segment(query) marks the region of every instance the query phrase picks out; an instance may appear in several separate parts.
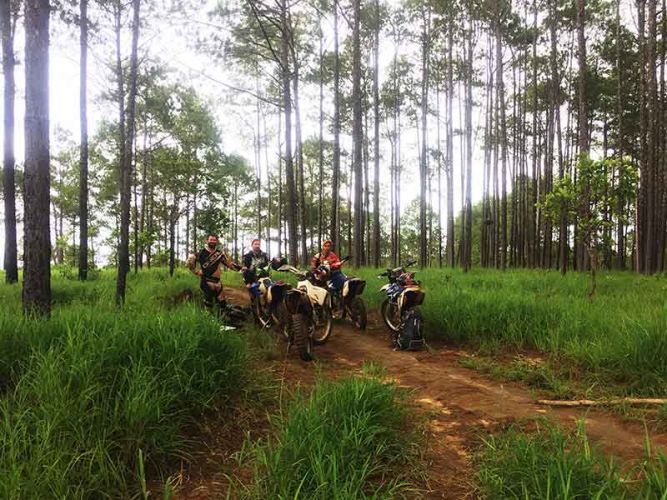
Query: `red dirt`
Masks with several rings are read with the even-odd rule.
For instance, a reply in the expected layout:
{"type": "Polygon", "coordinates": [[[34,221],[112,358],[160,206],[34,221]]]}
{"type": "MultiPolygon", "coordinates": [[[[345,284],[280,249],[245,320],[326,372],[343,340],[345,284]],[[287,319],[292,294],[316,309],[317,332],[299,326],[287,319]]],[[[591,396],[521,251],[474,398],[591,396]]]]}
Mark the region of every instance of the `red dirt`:
{"type": "MultiPolygon", "coordinates": [[[[513,422],[542,416],[573,429],[577,420],[585,419],[588,437],[605,452],[619,458],[623,464],[643,457],[644,427],[638,423],[624,421],[614,414],[598,409],[549,408],[535,404],[531,391],[517,383],[505,383],[492,380],[473,370],[462,367],[458,361],[468,353],[441,347],[419,352],[396,352],[391,349],[385,327],[378,316],[374,314],[369,319],[368,329],[364,332],[357,331],[347,322],[335,323],[332,337],[326,345],[314,348],[321,374],[329,378],[359,372],[365,362],[373,361],[383,365],[387,375],[401,385],[413,390],[414,400],[423,407],[428,423],[429,448],[426,452],[429,473],[427,498],[461,499],[474,497],[473,483],[474,471],[471,461],[471,451],[480,436],[513,422]]],[[[275,374],[291,387],[298,385],[310,386],[314,380],[315,365],[300,361],[293,352],[284,362],[274,365],[275,374]]],[[[654,433],[651,437],[653,447],[667,452],[667,433],[654,433]]],[[[244,291],[228,289],[228,296],[235,302],[245,303],[248,299],[244,291]]],[[[183,498],[215,498],[226,493],[208,489],[209,495],[184,495],[183,498]]]]}

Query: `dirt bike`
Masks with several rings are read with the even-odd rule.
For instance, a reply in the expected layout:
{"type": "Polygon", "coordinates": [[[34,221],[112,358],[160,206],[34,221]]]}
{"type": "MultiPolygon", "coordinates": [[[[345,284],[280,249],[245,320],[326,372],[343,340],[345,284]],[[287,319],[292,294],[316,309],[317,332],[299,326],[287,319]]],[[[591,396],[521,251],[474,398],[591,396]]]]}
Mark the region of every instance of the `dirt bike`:
{"type": "Polygon", "coordinates": [[[327,282],[331,293],[332,305],[332,315],[334,319],[339,319],[348,317],[357,328],[364,330],[367,325],[367,312],[365,303],[361,297],[366,285],[366,281],[355,277],[348,277],[339,269],[352,258],[346,255],[339,263],[331,265],[326,259],[318,268],[322,280],[327,282]]]}
{"type": "Polygon", "coordinates": [[[287,290],[291,288],[289,284],[282,281],[275,281],[270,278],[269,264],[263,267],[259,267],[255,269],[255,282],[251,283],[248,288],[251,305],[251,310],[257,325],[262,328],[270,328],[272,325],[281,323],[280,308],[287,290]]]}
{"type": "Polygon", "coordinates": [[[295,289],[289,284],[282,281],[273,281],[270,277],[268,266],[256,269],[256,281],[250,285],[248,290],[251,298],[251,309],[256,322],[261,328],[268,328],[275,326],[288,343],[288,351],[292,345],[296,346],[298,353],[302,360],[309,361],[313,359],[312,352],[313,343],[307,320],[312,314],[309,300],[305,292],[295,289]]]}
{"type": "Polygon", "coordinates": [[[312,334],[313,343],[316,345],[324,344],[330,337],[332,329],[332,324],[331,295],[326,287],[309,271],[303,271],[288,265],[284,265],[279,270],[290,272],[298,278],[297,289],[305,293],[309,300],[312,312],[310,318],[310,326],[312,334]]]}
{"type": "Polygon", "coordinates": [[[383,286],[380,290],[386,293],[387,297],[381,305],[381,314],[385,323],[392,333],[392,340],[395,347],[402,350],[422,348],[425,344],[422,329],[423,318],[419,306],[423,303],[425,295],[420,286],[420,282],[414,279],[415,273],[406,271],[407,267],[413,266],[417,262],[413,261],[405,265],[394,269],[389,269],[378,277],[388,279],[389,283],[383,286]]]}

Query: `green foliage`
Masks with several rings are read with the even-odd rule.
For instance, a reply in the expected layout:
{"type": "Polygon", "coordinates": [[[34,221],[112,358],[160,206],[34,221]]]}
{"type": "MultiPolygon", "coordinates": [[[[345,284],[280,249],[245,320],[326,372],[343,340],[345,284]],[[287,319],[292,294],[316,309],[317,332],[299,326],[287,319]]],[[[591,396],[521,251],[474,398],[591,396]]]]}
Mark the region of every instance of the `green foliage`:
{"type": "Polygon", "coordinates": [[[333,499],[394,498],[407,492],[409,477],[414,468],[409,462],[414,453],[411,444],[415,436],[415,418],[408,418],[408,407],[395,385],[381,383],[373,378],[349,378],[336,382],[319,381],[308,399],[300,395],[290,404],[285,416],[278,417],[274,425],[276,437],[256,449],[256,458],[259,465],[256,475],[257,482],[253,494],[258,498],[293,499],[333,499]]]}
{"type": "Polygon", "coordinates": [[[568,175],[557,181],[552,192],[548,193],[539,205],[545,216],[555,224],[559,223],[561,216],[565,216],[570,223],[577,221],[582,240],[588,247],[595,247],[602,237],[604,230],[613,227],[613,217],[623,217],[624,212],[618,212],[619,200],[623,207],[634,195],[638,180],[638,169],[628,158],[609,158],[601,160],[593,160],[587,157],[580,157],[576,167],[577,182],[573,181],[568,175]]]}
{"type": "Polygon", "coordinates": [[[193,284],[180,276],[168,281],[166,271],[158,271],[131,280],[127,307],[119,313],[113,306],[114,277],[109,272],[93,283],[66,282],[54,276],[54,313],[51,321],[27,321],[20,313],[20,297],[16,287],[0,286],[3,307],[0,317],[0,498],[81,498],[132,497],[139,489],[137,456],[145,460],[147,476],[155,477],[170,460],[187,453],[189,444],[182,431],[204,412],[215,407],[222,407],[243,390],[247,381],[245,343],[240,335],[219,332],[218,323],[207,314],[191,306],[170,309],[167,298],[193,284]]]}
{"type": "Polygon", "coordinates": [[[557,428],[544,423],[535,434],[527,434],[511,429],[497,437],[492,436],[485,440],[477,476],[481,491],[486,499],[514,499],[537,498],[546,500],[557,499],[596,498],[618,498],[623,496],[623,488],[617,471],[611,462],[607,462],[601,455],[591,448],[582,426],[576,436],[569,436],[557,428]]]}
{"type": "Polygon", "coordinates": [[[480,491],[487,499],[515,499],[538,498],[546,500],[555,499],[649,498],[662,499],[667,495],[666,475],[667,459],[664,455],[652,456],[649,449],[643,462],[623,475],[612,461],[606,458],[596,449],[591,447],[585,432],[584,423],[580,422],[576,433],[568,433],[548,423],[538,423],[537,431],[527,433],[514,428],[483,440],[483,446],[479,456],[477,479],[480,491]]]}

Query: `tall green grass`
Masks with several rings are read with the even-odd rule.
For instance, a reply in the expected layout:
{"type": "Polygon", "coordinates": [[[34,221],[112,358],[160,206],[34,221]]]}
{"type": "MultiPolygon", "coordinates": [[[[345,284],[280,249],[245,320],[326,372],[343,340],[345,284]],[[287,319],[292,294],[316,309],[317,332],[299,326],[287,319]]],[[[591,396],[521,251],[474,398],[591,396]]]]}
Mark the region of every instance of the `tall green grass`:
{"type": "Polygon", "coordinates": [[[485,440],[478,460],[477,479],[481,496],[488,499],[537,499],[550,500],[628,498],[637,498],[663,500],[667,497],[667,487],[665,479],[667,473],[665,456],[653,457],[647,454],[647,459],[635,469],[621,473],[611,460],[607,459],[589,444],[582,424],[576,434],[568,434],[558,428],[545,423],[538,428],[537,432],[529,433],[511,429],[497,436],[492,436],[485,440]]]}
{"type": "MultiPolygon", "coordinates": [[[[442,338],[457,342],[467,342],[479,346],[508,346],[534,349],[576,362],[582,369],[607,381],[626,386],[626,392],[631,394],[664,395],[667,391],[667,278],[663,276],[646,277],[628,273],[602,273],[599,277],[598,291],[592,301],[587,298],[589,276],[573,272],[563,277],[552,271],[509,270],[505,272],[493,270],[474,269],[468,273],[447,269],[428,269],[416,272],[427,294],[423,307],[427,335],[431,338],[442,338]]],[[[384,297],[378,290],[386,281],[377,278],[378,271],[371,269],[360,269],[353,272],[369,281],[364,296],[372,307],[377,307],[384,297]]]]}
{"type": "Polygon", "coordinates": [[[0,316],[0,484],[0,498],[129,498],[139,491],[139,465],[145,465],[151,477],[159,477],[164,466],[187,454],[190,445],[184,431],[197,417],[214,408],[222,408],[242,392],[248,383],[245,342],[240,334],[220,332],[219,324],[207,314],[191,306],[173,307],[168,296],[193,285],[184,275],[169,281],[163,272],[153,272],[131,280],[126,307],[119,311],[113,304],[113,278],[103,275],[98,281],[83,284],[54,279],[54,314],[49,321],[23,320],[16,287],[0,287],[4,301],[0,316]]]}
{"type": "Polygon", "coordinates": [[[255,457],[257,465],[255,486],[247,495],[255,498],[343,500],[374,498],[396,498],[409,492],[409,480],[415,471],[409,457],[414,457],[414,440],[417,423],[411,416],[407,404],[396,387],[368,378],[349,378],[336,382],[319,381],[308,398],[300,395],[290,404],[285,414],[278,417],[274,423],[275,437],[257,448],[255,457]]]}

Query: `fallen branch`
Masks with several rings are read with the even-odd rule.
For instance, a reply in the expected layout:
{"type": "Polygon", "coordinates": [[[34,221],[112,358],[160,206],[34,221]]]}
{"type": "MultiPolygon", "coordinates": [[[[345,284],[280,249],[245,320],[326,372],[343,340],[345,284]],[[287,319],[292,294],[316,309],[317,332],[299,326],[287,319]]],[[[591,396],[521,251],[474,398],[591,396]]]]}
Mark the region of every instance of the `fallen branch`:
{"type": "Polygon", "coordinates": [[[667,405],[667,399],[657,398],[617,398],[619,399],[599,400],[547,400],[538,400],[538,404],[554,406],[564,406],[569,407],[590,406],[621,405],[623,404],[638,405],[667,405]]]}

